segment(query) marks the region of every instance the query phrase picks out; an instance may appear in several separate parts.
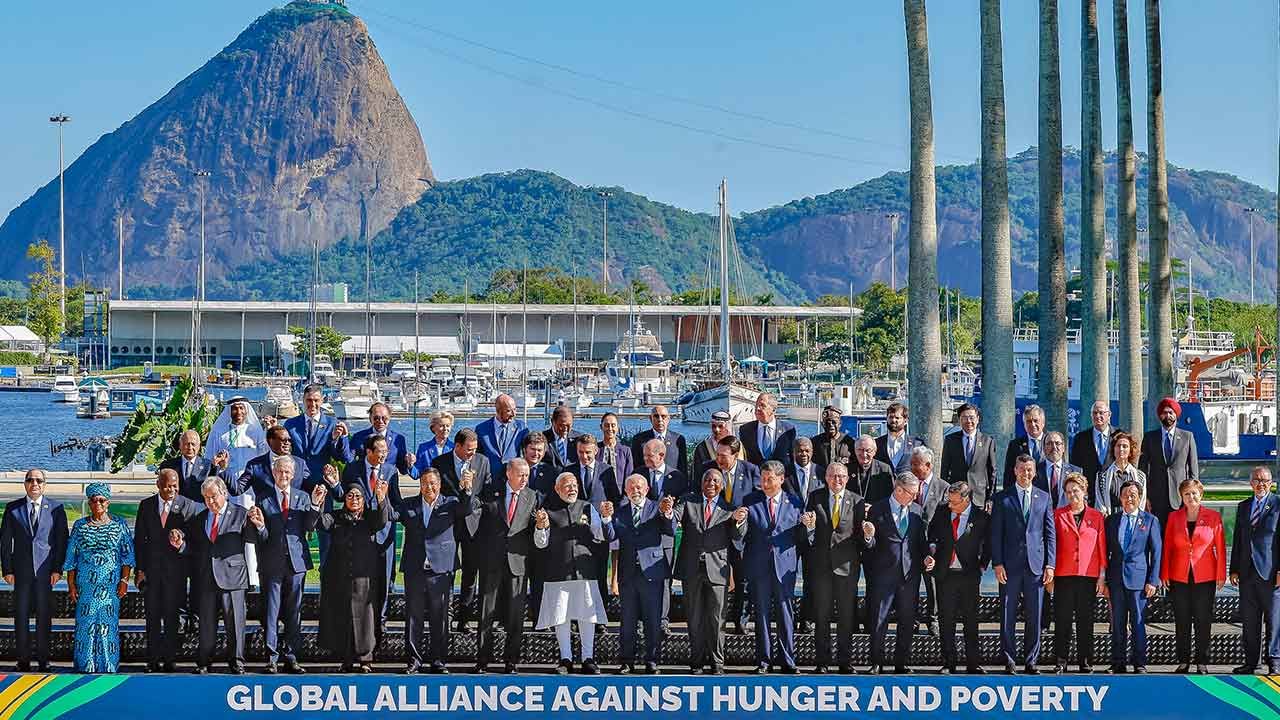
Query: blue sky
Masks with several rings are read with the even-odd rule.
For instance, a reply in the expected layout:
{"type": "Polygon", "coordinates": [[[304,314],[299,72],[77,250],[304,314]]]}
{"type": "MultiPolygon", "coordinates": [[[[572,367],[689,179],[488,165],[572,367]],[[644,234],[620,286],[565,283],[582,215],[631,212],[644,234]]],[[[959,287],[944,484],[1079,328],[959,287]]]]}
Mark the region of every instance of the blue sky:
{"type": "MultiPolygon", "coordinates": [[[[612,184],[693,210],[712,210],[719,177],[729,177],[731,209],[739,213],[841,188],[907,165],[907,91],[901,2],[893,0],[758,2],[754,0],[638,3],[412,2],[405,0],[350,0],[353,11],[362,16],[423,134],[435,172],[444,180],[524,167],[551,170],[581,184],[612,184]]],[[[4,112],[0,114],[0,214],[5,214],[57,172],[56,132],[46,118],[57,111],[74,116],[66,131],[68,162],[100,136],[118,127],[233,40],[254,18],[280,3],[258,0],[205,2],[66,0],[56,5],[17,2],[6,8],[0,59],[6,78],[4,112]]],[[[1272,0],[1165,0],[1163,27],[1168,158],[1177,165],[1230,172],[1274,190],[1277,177],[1277,4],[1272,0]]],[[[979,153],[977,0],[933,0],[929,9],[937,151],[939,163],[971,162],[979,153]]],[[[1015,154],[1036,142],[1037,22],[1035,0],[1005,0],[1004,29],[1009,151],[1015,154]]],[[[1079,0],[1061,0],[1064,136],[1067,144],[1079,145],[1079,0]]],[[[1129,0],[1136,143],[1145,150],[1145,54],[1141,0],[1129,0]]],[[[1099,0],[1105,144],[1115,146],[1115,116],[1110,0],[1099,0]]]]}

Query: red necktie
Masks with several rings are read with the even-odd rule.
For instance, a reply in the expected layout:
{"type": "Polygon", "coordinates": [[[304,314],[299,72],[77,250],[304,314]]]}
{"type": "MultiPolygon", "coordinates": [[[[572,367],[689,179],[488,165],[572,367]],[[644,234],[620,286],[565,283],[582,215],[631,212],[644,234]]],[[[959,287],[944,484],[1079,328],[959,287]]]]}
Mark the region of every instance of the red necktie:
{"type": "Polygon", "coordinates": [[[168,503],[164,502],[162,505],[161,517],[161,521],[162,527],[167,527],[168,507],[168,503]]]}
{"type": "Polygon", "coordinates": [[[776,500],[770,497],[769,504],[769,511],[771,523],[776,522],[776,500]]]}
{"type": "Polygon", "coordinates": [[[712,507],[713,509],[712,502],[708,501],[704,503],[704,526],[709,525],[712,514],[712,507]]]}
{"type": "MultiPolygon", "coordinates": [[[[952,520],[953,534],[953,539],[958,543],[959,533],[960,516],[956,515],[952,520]]],[[[951,560],[952,565],[956,562],[957,554],[953,543],[953,552],[951,560]]]]}
{"type": "Polygon", "coordinates": [[[212,543],[216,541],[218,533],[218,516],[215,512],[213,519],[210,535],[210,542],[212,543]]]}
{"type": "Polygon", "coordinates": [[[289,511],[288,494],[286,493],[282,493],[282,511],[283,519],[287,524],[289,511]]]}
{"type": "Polygon", "coordinates": [[[507,522],[509,526],[513,523],[518,498],[518,494],[513,492],[508,505],[507,516],[507,522]]]}
{"type": "Polygon", "coordinates": [[[378,485],[378,474],[376,469],[370,471],[371,472],[369,480],[369,493],[373,502],[369,503],[371,505],[376,503],[376,499],[372,497],[374,492],[378,485]]]}

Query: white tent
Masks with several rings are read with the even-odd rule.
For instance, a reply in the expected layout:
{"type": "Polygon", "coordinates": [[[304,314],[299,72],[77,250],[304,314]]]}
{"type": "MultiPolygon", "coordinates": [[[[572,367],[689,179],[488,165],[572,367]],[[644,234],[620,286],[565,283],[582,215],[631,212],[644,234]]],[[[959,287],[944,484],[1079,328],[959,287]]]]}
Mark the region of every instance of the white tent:
{"type": "Polygon", "coordinates": [[[10,350],[25,350],[35,352],[43,351],[43,344],[38,336],[25,326],[19,325],[2,325],[0,329],[0,347],[10,350]]]}
{"type": "Polygon", "coordinates": [[[503,370],[519,371],[522,365],[529,370],[544,370],[553,373],[563,358],[563,350],[558,344],[532,343],[477,343],[477,355],[483,359],[487,359],[493,372],[497,373],[503,370]]]}

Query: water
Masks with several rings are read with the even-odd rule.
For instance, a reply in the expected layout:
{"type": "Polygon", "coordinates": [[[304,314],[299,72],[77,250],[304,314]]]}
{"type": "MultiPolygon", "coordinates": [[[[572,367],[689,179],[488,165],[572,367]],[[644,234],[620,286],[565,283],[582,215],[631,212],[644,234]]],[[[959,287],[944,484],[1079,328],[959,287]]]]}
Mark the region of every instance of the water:
{"type": "MultiPolygon", "coordinates": [[[[0,471],[25,470],[33,466],[62,471],[79,471],[87,469],[87,452],[82,450],[65,451],[51,456],[50,446],[77,437],[84,439],[99,436],[117,436],[129,420],[124,416],[95,420],[75,418],[75,404],[52,402],[50,393],[0,393],[0,471]]],[[[392,428],[405,435],[409,442],[423,442],[432,436],[427,415],[416,418],[392,418],[392,428]]],[[[709,434],[708,426],[672,421],[671,428],[685,436],[691,447],[709,434]]],[[[620,417],[623,435],[630,436],[650,427],[647,417],[620,417]]],[[[265,388],[250,388],[242,391],[213,390],[224,399],[240,394],[255,401],[265,398],[265,388]]],[[[599,436],[599,418],[585,417],[575,421],[575,429],[599,436]]],[[[539,429],[546,427],[541,409],[529,413],[529,426],[539,429]]],[[[478,425],[485,418],[458,418],[454,429],[478,425]]],[[[800,434],[808,436],[818,432],[815,423],[796,423],[800,434]]],[[[348,421],[353,433],[369,424],[364,421],[348,421]]]]}

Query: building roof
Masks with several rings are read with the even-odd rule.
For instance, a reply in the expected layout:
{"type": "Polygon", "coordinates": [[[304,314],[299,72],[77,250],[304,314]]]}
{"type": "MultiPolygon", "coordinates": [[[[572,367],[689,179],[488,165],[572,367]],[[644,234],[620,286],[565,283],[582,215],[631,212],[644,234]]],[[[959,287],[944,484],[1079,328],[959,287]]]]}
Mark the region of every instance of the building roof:
{"type": "Polygon", "coordinates": [[[4,325],[0,327],[0,342],[40,342],[40,338],[36,334],[26,327],[21,325],[4,325]]]}
{"type": "MultiPolygon", "coordinates": [[[[415,350],[415,340],[414,336],[392,335],[372,335],[368,346],[370,353],[376,355],[398,355],[404,352],[415,350]]],[[[449,336],[418,336],[416,345],[416,349],[422,353],[435,356],[460,356],[462,352],[457,338],[449,336]]],[[[366,352],[366,335],[356,335],[343,342],[343,355],[360,355],[366,352]]],[[[291,334],[277,334],[274,339],[281,353],[293,353],[296,337],[291,334]]]]}

